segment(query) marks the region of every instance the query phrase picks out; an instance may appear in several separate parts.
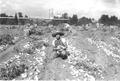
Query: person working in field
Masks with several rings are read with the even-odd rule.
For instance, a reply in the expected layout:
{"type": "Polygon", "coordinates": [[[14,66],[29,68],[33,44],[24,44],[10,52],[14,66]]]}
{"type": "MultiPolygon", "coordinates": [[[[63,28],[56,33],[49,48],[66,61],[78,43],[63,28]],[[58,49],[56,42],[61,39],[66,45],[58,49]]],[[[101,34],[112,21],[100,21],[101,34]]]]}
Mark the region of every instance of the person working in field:
{"type": "Polygon", "coordinates": [[[63,59],[67,59],[68,55],[68,52],[66,51],[67,47],[67,43],[65,39],[60,37],[64,35],[64,33],[59,31],[58,31],[55,33],[51,35],[56,38],[55,39],[54,41],[53,39],[52,45],[53,43],[54,48],[53,46],[53,51],[55,51],[56,57],[57,59],[57,57],[61,57],[63,59]]]}

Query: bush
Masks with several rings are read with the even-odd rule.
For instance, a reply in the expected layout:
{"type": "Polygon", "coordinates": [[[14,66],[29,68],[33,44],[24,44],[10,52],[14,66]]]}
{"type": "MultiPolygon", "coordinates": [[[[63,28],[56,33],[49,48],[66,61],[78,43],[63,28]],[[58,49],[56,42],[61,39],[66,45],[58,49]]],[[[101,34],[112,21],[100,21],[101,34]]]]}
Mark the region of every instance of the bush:
{"type": "Polygon", "coordinates": [[[25,52],[26,53],[30,54],[30,55],[34,54],[34,48],[30,49],[26,49],[25,52]]]}
{"type": "Polygon", "coordinates": [[[29,31],[29,35],[43,35],[43,31],[41,30],[32,29],[29,31]]]}
{"type": "Polygon", "coordinates": [[[11,35],[7,34],[6,35],[2,35],[0,38],[0,45],[4,45],[9,44],[10,45],[15,44],[11,41],[14,39],[11,35]]]}
{"type": "Polygon", "coordinates": [[[28,68],[25,64],[22,64],[18,66],[17,65],[13,65],[9,67],[3,68],[0,69],[0,80],[11,80],[16,78],[22,74],[23,72],[24,74],[25,69],[29,69],[28,68]]]}

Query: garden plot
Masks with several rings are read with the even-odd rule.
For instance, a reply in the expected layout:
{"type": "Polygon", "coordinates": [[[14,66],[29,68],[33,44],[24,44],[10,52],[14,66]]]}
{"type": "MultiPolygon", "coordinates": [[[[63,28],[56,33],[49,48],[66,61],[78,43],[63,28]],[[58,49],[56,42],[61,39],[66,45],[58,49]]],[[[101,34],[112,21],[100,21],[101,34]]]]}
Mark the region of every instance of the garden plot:
{"type": "Polygon", "coordinates": [[[67,60],[63,60],[60,58],[53,59],[49,58],[51,57],[53,53],[52,48],[52,43],[53,39],[51,35],[54,30],[54,28],[48,29],[50,28],[44,27],[46,28],[40,27],[36,28],[36,30],[31,34],[35,34],[30,36],[26,35],[29,31],[23,31],[27,28],[22,27],[20,30],[24,32],[23,35],[24,36],[20,35],[14,37],[18,37],[22,38],[12,46],[10,46],[7,50],[2,52],[1,54],[0,61],[1,59],[1,64],[0,68],[5,68],[4,72],[5,76],[0,78],[0,79],[4,79],[11,80],[9,79],[22,80],[67,80],[92,81],[101,80],[118,79],[119,81],[120,67],[119,63],[120,59],[119,54],[120,42],[118,38],[116,38],[113,34],[109,35],[109,32],[103,33],[102,31],[98,30],[94,30],[78,31],[76,26],[75,28],[71,26],[71,33],[67,33],[70,31],[63,31],[68,34],[65,37],[68,43],[68,48],[67,50],[69,51],[70,55],[67,60]],[[11,77],[7,72],[10,68],[10,74],[12,71],[15,75],[11,77]],[[41,28],[44,34],[43,36],[39,33],[38,33],[41,28]],[[24,66],[24,69],[20,67],[19,66],[23,65],[27,67],[25,68],[24,66]],[[11,68],[16,68],[15,71],[11,68]],[[10,66],[12,67],[8,68],[6,68],[10,66]]]}

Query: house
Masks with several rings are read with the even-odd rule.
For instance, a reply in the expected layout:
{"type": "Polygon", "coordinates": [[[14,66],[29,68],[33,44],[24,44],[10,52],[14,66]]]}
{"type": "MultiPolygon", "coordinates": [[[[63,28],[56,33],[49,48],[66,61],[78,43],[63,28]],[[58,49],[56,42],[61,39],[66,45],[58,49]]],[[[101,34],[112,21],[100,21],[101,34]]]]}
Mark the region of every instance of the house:
{"type": "Polygon", "coordinates": [[[58,25],[64,23],[69,23],[69,19],[58,18],[56,19],[52,19],[52,24],[54,25],[58,25]]]}

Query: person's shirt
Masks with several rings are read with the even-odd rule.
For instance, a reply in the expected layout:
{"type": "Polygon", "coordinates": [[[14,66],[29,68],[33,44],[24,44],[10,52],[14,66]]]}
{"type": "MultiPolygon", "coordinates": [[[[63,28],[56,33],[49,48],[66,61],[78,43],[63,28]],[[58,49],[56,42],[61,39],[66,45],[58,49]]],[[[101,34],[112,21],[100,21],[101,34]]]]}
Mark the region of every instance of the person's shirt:
{"type": "MultiPolygon", "coordinates": [[[[62,38],[60,39],[61,41],[64,45],[65,47],[67,44],[67,42],[65,38],[62,38]]],[[[52,44],[55,48],[56,44],[55,46],[55,41],[57,41],[57,39],[54,39],[52,43],[52,44]]]]}

